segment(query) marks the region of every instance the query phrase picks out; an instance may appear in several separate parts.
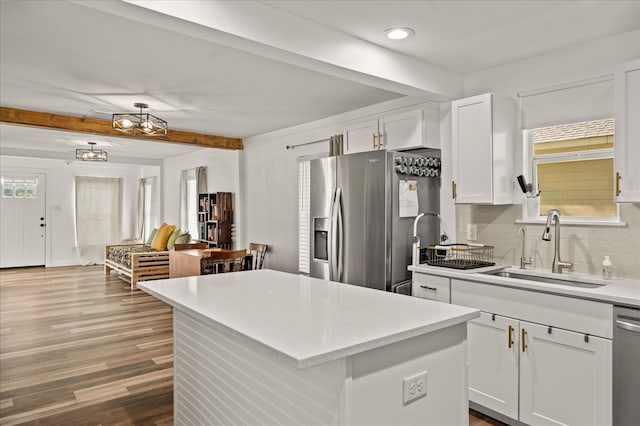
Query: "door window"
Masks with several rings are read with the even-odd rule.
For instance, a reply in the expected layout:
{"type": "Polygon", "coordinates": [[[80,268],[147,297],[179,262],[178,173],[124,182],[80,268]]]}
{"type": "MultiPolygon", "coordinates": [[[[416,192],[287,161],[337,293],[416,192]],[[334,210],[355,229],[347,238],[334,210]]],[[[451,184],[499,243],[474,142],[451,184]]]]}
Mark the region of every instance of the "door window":
{"type": "Polygon", "coordinates": [[[1,181],[2,185],[2,196],[5,198],[37,198],[37,187],[38,181],[37,177],[33,178],[14,178],[2,177],[1,181]]]}

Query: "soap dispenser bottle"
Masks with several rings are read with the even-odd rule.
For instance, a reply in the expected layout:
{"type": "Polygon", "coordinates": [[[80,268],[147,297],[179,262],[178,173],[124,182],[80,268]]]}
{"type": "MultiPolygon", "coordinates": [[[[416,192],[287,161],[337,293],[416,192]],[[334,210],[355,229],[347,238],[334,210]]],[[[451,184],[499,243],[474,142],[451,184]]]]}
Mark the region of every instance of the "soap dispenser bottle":
{"type": "Polygon", "coordinates": [[[602,276],[604,279],[611,280],[613,277],[613,264],[608,255],[606,255],[603,260],[602,263],[602,276]]]}

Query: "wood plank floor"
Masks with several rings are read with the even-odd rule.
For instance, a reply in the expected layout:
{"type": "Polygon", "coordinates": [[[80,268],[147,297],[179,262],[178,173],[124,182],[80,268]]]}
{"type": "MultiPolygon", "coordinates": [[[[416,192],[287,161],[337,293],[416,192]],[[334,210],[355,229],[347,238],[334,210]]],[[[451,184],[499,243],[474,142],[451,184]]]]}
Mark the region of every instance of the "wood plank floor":
{"type": "MultiPolygon", "coordinates": [[[[0,425],[26,424],[41,425],[171,425],[173,421],[173,381],[172,312],[169,306],[141,291],[130,291],[127,285],[114,274],[105,277],[102,266],[52,268],[20,268],[0,270],[0,425]]],[[[503,425],[471,410],[469,419],[472,426],[503,425]]]]}

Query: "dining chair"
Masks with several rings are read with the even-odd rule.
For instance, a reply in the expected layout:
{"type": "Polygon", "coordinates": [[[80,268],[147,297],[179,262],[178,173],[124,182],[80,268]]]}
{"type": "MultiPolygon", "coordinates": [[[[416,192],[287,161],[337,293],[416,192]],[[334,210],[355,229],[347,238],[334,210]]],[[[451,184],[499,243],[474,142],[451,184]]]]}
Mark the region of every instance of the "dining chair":
{"type": "Polygon", "coordinates": [[[248,253],[252,255],[252,269],[256,270],[257,269],[262,269],[264,262],[265,254],[268,248],[267,244],[254,243],[250,243],[248,253]]]}
{"type": "Polygon", "coordinates": [[[244,261],[247,254],[246,250],[242,249],[243,250],[219,251],[212,251],[206,259],[210,264],[212,273],[216,273],[235,272],[243,269],[244,261]]]}

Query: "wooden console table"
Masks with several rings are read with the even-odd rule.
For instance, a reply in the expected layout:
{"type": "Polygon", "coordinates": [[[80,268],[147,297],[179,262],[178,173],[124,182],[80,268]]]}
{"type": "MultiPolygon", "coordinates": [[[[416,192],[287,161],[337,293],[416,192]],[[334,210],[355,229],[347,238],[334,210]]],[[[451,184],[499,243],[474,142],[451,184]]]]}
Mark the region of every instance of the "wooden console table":
{"type": "MultiPolygon", "coordinates": [[[[207,249],[192,249],[169,252],[169,278],[176,278],[203,275],[202,266],[202,260],[210,256],[210,253],[215,252],[230,252],[230,250],[219,248],[211,248],[207,249]]],[[[247,253],[244,264],[244,269],[251,269],[252,262],[251,261],[253,256],[251,254],[247,253]]]]}

